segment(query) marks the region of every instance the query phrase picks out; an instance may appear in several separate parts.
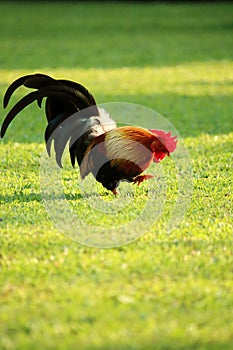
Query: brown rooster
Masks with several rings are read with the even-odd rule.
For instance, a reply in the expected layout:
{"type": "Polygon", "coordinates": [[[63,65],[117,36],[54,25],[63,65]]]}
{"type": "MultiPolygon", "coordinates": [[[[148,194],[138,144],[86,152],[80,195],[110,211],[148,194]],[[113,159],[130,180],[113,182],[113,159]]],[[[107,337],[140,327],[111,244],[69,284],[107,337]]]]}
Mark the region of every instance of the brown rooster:
{"type": "Polygon", "coordinates": [[[128,181],[139,184],[153,175],[140,175],[154,162],[159,162],[166,156],[175,151],[177,142],[176,136],[171,136],[170,132],[166,133],[162,130],[148,130],[140,127],[128,126],[117,128],[116,124],[104,109],[97,107],[95,100],[91,93],[83,85],[67,80],[56,80],[44,74],[35,74],[21,77],[12,83],[6,91],[3,104],[6,109],[11,96],[17,88],[23,85],[37,90],[26,95],[11,109],[3,122],[1,129],[1,137],[3,138],[10,123],[21,110],[34,101],[41,107],[43,98],[46,98],[45,111],[48,124],[45,131],[45,138],[47,150],[50,155],[51,144],[53,140],[57,164],[62,167],[61,160],[65,147],[68,142],[71,161],[73,167],[77,159],[82,179],[91,172],[99,183],[115,194],[120,181],[128,181]]]}

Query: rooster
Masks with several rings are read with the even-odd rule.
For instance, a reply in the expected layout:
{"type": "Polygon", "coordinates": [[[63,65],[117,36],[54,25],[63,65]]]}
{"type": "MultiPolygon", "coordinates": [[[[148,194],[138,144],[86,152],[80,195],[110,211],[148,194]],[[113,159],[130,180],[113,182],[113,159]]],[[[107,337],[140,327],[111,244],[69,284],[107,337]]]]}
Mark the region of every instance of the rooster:
{"type": "Polygon", "coordinates": [[[80,168],[81,179],[83,179],[90,173],[107,189],[116,195],[120,181],[127,181],[138,184],[154,176],[142,174],[153,161],[157,163],[176,150],[177,138],[162,130],[150,130],[139,127],[129,126],[117,127],[116,123],[104,109],[98,107],[92,94],[83,85],[67,80],[56,80],[47,75],[38,73],[21,77],[13,82],[8,88],[4,97],[3,106],[6,108],[12,95],[19,86],[35,89],[17,102],[7,115],[2,124],[0,135],[3,138],[9,125],[18,113],[35,100],[40,108],[45,97],[45,112],[48,124],[45,131],[45,140],[48,153],[50,156],[52,140],[54,144],[57,164],[62,167],[62,156],[67,143],[69,142],[69,150],[71,163],[74,168],[76,160],[80,168]]]}

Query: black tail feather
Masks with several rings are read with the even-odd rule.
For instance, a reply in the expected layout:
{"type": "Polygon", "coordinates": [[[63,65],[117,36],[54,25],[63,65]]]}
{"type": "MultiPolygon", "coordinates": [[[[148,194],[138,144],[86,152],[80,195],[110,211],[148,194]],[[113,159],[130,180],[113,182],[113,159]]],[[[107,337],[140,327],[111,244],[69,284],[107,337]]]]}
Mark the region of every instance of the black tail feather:
{"type": "Polygon", "coordinates": [[[41,87],[47,86],[56,83],[56,80],[48,76],[43,74],[38,73],[36,74],[23,76],[14,81],[8,88],[5,94],[3,102],[3,107],[6,108],[12,95],[19,87],[24,86],[29,88],[33,88],[38,89],[41,87]]]}
{"type": "Polygon", "coordinates": [[[6,108],[12,95],[16,89],[23,85],[24,85],[25,81],[26,80],[31,77],[31,75],[28,75],[21,77],[13,82],[8,88],[4,96],[3,103],[3,107],[6,108]]]}
{"type": "MultiPolygon", "coordinates": [[[[39,90],[32,92],[25,96],[17,103],[15,105],[10,111],[7,115],[4,121],[2,126],[0,135],[2,139],[8,127],[11,122],[20,111],[30,104],[36,100],[41,100],[41,98],[50,96],[54,96],[57,98],[61,98],[65,99],[71,103],[77,110],[78,108],[78,104],[79,100],[78,96],[74,96],[74,95],[69,93],[69,88],[61,86],[62,87],[55,86],[51,86],[43,88],[39,90]]],[[[81,103],[83,102],[80,99],[81,103]]]]}
{"type": "Polygon", "coordinates": [[[44,87],[57,84],[57,80],[56,80],[49,76],[44,74],[39,73],[35,73],[37,74],[27,76],[27,79],[25,79],[24,86],[30,88],[39,89],[42,87],[44,87]]]}
{"type": "Polygon", "coordinates": [[[35,101],[41,109],[43,99],[46,98],[45,111],[48,124],[45,131],[45,139],[47,151],[50,156],[51,152],[51,144],[53,140],[57,164],[62,167],[61,159],[66,145],[69,140],[70,157],[73,167],[76,159],[79,165],[80,165],[89,143],[97,136],[106,132],[105,125],[111,125],[111,129],[116,126],[114,121],[102,110],[97,107],[96,102],[92,94],[81,84],[68,80],[56,80],[49,76],[44,74],[36,73],[38,74],[26,75],[14,81],[8,88],[4,96],[3,105],[6,109],[12,95],[19,87],[24,86],[32,89],[36,89],[36,91],[31,92],[18,101],[8,113],[3,122],[0,132],[0,137],[3,138],[9,125],[19,112],[35,101]]]}

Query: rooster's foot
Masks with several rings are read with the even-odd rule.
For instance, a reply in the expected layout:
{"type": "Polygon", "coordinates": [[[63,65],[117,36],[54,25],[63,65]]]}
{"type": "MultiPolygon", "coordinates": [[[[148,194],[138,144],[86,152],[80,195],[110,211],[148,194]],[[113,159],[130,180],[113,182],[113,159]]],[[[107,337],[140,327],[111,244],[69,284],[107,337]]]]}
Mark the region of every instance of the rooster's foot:
{"type": "Polygon", "coordinates": [[[136,176],[133,180],[134,185],[135,184],[137,183],[137,185],[141,185],[139,184],[146,180],[150,179],[154,177],[153,175],[138,175],[140,176],[136,176]]]}

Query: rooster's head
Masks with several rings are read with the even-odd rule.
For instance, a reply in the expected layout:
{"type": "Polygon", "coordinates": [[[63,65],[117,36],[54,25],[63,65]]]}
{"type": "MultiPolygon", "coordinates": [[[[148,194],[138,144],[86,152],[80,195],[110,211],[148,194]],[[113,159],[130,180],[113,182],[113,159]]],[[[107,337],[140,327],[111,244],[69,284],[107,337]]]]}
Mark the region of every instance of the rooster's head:
{"type": "Polygon", "coordinates": [[[166,133],[165,131],[161,130],[154,130],[150,129],[148,130],[156,136],[155,140],[152,143],[151,148],[153,152],[154,156],[153,161],[157,163],[159,163],[166,155],[170,157],[170,153],[174,152],[176,148],[177,142],[178,141],[176,136],[172,136],[170,132],[166,133]]]}

